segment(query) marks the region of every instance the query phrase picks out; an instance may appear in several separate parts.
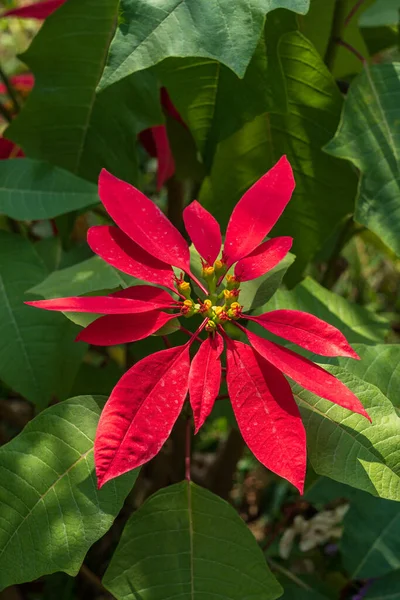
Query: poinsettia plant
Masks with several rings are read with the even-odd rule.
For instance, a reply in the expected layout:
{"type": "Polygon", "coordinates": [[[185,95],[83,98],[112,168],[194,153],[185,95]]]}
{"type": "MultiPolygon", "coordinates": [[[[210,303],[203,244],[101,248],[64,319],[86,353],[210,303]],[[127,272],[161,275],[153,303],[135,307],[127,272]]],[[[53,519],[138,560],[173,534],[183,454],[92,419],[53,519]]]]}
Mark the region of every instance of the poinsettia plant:
{"type": "Polygon", "coordinates": [[[397,61],[398,11],[392,0],[218,0],[3,0],[0,10],[0,596],[5,599],[122,600],[340,600],[395,598],[400,594],[398,525],[400,468],[399,366],[400,214],[398,175],[399,65],[397,61]]]}

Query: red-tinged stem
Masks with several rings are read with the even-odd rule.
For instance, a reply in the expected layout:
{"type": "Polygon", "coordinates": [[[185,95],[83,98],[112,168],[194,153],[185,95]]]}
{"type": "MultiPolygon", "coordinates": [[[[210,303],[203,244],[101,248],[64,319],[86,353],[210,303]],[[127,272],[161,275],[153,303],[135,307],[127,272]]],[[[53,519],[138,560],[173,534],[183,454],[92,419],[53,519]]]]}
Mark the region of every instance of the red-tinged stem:
{"type": "Polygon", "coordinates": [[[51,226],[54,237],[57,237],[59,234],[57,225],[55,220],[54,218],[50,220],[50,222],[51,226]]]}
{"type": "Polygon", "coordinates": [[[349,51],[365,66],[367,62],[364,56],[356,50],[353,46],[341,39],[336,39],[336,44],[345,48],[349,51]]]}
{"type": "Polygon", "coordinates": [[[229,395],[228,394],[225,394],[217,396],[216,400],[218,400],[229,399],[229,395]]]}
{"type": "Polygon", "coordinates": [[[197,277],[190,272],[188,272],[188,274],[201,290],[204,293],[208,296],[208,291],[204,286],[197,278],[197,277]]]}
{"type": "Polygon", "coordinates": [[[365,0],[358,0],[348,14],[344,21],[343,28],[347,27],[354,16],[362,5],[364,4],[365,0]]]}
{"type": "MultiPolygon", "coordinates": [[[[187,335],[192,338],[192,337],[194,334],[187,329],[181,326],[179,330],[186,334],[187,335]]],[[[199,343],[201,343],[204,341],[196,335],[194,339],[199,343]]]]}
{"type": "Polygon", "coordinates": [[[188,416],[186,423],[186,441],[185,448],[186,446],[185,459],[185,477],[188,482],[192,481],[191,480],[191,420],[188,416]]]}
{"type": "Polygon", "coordinates": [[[172,345],[167,336],[163,335],[162,338],[163,341],[166,347],[167,348],[171,348],[172,346],[172,345]]]}

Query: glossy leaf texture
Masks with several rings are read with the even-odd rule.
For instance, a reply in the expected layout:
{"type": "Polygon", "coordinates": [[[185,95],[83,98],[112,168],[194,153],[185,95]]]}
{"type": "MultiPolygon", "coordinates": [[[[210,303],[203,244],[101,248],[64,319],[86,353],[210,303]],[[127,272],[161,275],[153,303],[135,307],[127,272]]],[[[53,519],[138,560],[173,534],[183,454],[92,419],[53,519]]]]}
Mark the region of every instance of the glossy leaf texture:
{"type": "Polygon", "coordinates": [[[189,345],[168,349],[148,356],[137,363],[121,378],[115,387],[102,413],[96,434],[95,447],[95,455],[96,471],[99,487],[116,477],[147,462],[157,454],[168,437],[176,420],[180,413],[187,393],[190,362],[189,355],[189,345]]]}
{"type": "Polygon", "coordinates": [[[389,574],[392,570],[400,568],[399,552],[400,548],[399,536],[400,528],[400,505],[396,502],[377,498],[356,490],[352,495],[350,508],[344,519],[344,532],[340,543],[340,547],[343,559],[343,564],[352,579],[366,579],[380,577],[389,574]],[[358,534],[362,531],[362,537],[358,534]]]}
{"type": "Polygon", "coordinates": [[[210,598],[216,596],[221,599],[242,600],[247,597],[256,600],[274,600],[281,595],[282,589],[268,568],[263,555],[252,534],[233,508],[219,497],[193,483],[183,482],[158,491],[129,519],[113,557],[103,579],[103,585],[119,600],[125,600],[135,595],[143,600],[164,600],[168,598],[210,598]],[[157,539],[157,553],[153,551],[157,539]]]}
{"type": "Polygon", "coordinates": [[[296,187],[292,198],[270,236],[290,236],[294,238],[293,252],[296,256],[296,262],[288,272],[287,279],[292,284],[299,280],[308,262],[325,243],[332,232],[353,209],[356,194],[357,178],[349,165],[326,154],[322,149],[334,135],[338,125],[343,101],[332,76],[326,68],[321,58],[310,42],[297,32],[286,33],[287,29],[294,28],[292,22],[286,25],[282,15],[272,12],[268,18],[266,36],[270,60],[281,66],[278,72],[287,88],[288,112],[281,115],[274,112],[263,114],[246,123],[241,129],[218,145],[210,175],[204,182],[198,200],[213,213],[223,228],[235,204],[247,189],[256,181],[285,153],[295,169],[296,187]]]}
{"type": "Polygon", "coordinates": [[[291,198],[295,185],[292,169],[287,159],[284,155],[278,162],[249,189],[245,193],[236,205],[229,220],[225,238],[223,255],[228,266],[230,266],[238,260],[253,252],[271,230],[281,215],[291,198]]]}
{"type": "Polygon", "coordinates": [[[152,310],[143,313],[131,314],[111,314],[101,317],[88,325],[78,334],[76,340],[99,346],[109,346],[128,343],[142,340],[155,333],[166,325],[172,320],[177,318],[175,314],[169,314],[159,311],[152,310]]]}
{"type": "Polygon", "coordinates": [[[150,73],[136,74],[104,93],[97,94],[96,89],[104,67],[104,62],[115,25],[118,9],[118,0],[68,0],[45,22],[22,59],[35,75],[35,86],[20,114],[13,121],[5,135],[19,145],[30,158],[48,161],[86,179],[96,182],[101,168],[105,167],[124,179],[132,181],[136,176],[137,161],[136,134],[142,129],[162,122],[157,82],[150,73]],[[113,151],[110,152],[109,139],[113,139],[113,151]],[[131,131],[132,135],[127,136],[125,131],[131,131]]]}
{"type": "Polygon", "coordinates": [[[249,346],[241,342],[229,341],[227,345],[227,382],[229,394],[239,428],[246,443],[257,459],[270,470],[289,481],[303,494],[306,465],[306,437],[298,408],[292,394],[290,385],[279,371],[261,357],[249,346]]]}
{"type": "Polygon", "coordinates": [[[25,293],[31,287],[37,284],[47,277],[49,272],[47,266],[38,253],[37,246],[30,243],[26,238],[2,231],[0,235],[0,303],[1,307],[0,332],[0,378],[11,388],[41,408],[46,407],[52,397],[64,398],[68,395],[86,349],[85,345],[78,346],[73,341],[79,329],[61,315],[36,310],[24,305],[24,301],[33,298],[25,293]]]}
{"type": "Polygon", "coordinates": [[[215,218],[195,200],[187,207],[183,210],[183,217],[186,229],[197,251],[204,260],[212,266],[220,252],[222,241],[220,229],[219,225],[215,218]]]}
{"type": "Polygon", "coordinates": [[[37,2],[9,10],[2,14],[1,17],[9,17],[11,16],[24,19],[33,19],[44,20],[49,16],[63,4],[64,4],[66,0],[39,0],[37,2]]]}
{"type": "Polygon", "coordinates": [[[156,205],[139,190],[103,170],[99,179],[99,194],[102,202],[109,214],[120,228],[127,235],[137,244],[147,252],[159,260],[180,268],[186,272],[190,272],[189,257],[189,248],[187,243],[179,232],[156,205]],[[136,217],[140,213],[140,220],[136,217]]]}
{"type": "Polygon", "coordinates": [[[255,317],[250,316],[246,317],[274,334],[298,345],[314,353],[326,356],[337,356],[350,357],[354,359],[359,359],[358,355],[351,347],[344,336],[338,329],[309,313],[299,311],[284,309],[268,312],[255,317]]]}
{"type": "Polygon", "coordinates": [[[163,0],[156,6],[147,0],[123,0],[121,7],[123,18],[113,40],[107,65],[101,83],[101,87],[106,87],[136,71],[150,67],[169,57],[207,57],[215,59],[231,68],[239,77],[243,77],[260,37],[266,14],[275,8],[286,8],[302,14],[306,13],[309,7],[309,0],[255,0],[250,6],[245,2],[240,1],[233,10],[229,0],[223,0],[217,4],[210,4],[205,0],[190,0],[184,3],[174,0],[163,0]],[[138,13],[142,16],[139,26],[135,17],[138,13]]]}
{"type": "Polygon", "coordinates": [[[314,470],[318,473],[385,499],[400,501],[400,473],[399,464],[400,420],[392,404],[377,387],[360,379],[354,375],[348,373],[342,368],[324,365],[328,369],[356,394],[371,417],[371,423],[357,413],[350,413],[346,410],[294,385],[293,391],[300,408],[307,435],[308,455],[314,470]]]}
{"type": "Polygon", "coordinates": [[[82,179],[81,179],[62,169],[52,166],[45,162],[32,160],[27,158],[0,161],[0,211],[13,219],[22,220],[31,220],[48,219],[99,203],[96,186],[82,179]]]}
{"type": "Polygon", "coordinates": [[[267,273],[277,266],[287,255],[293,243],[293,239],[289,237],[279,237],[266,241],[258,246],[248,255],[244,258],[238,261],[235,266],[234,273],[237,278],[242,282],[255,279],[267,273]]]}
{"type": "Polygon", "coordinates": [[[356,208],[355,219],[378,235],[396,254],[400,256],[400,183],[399,168],[400,136],[398,132],[397,123],[400,116],[400,63],[393,63],[365,68],[363,72],[351,85],[345,103],[341,122],[334,138],[326,147],[326,151],[337,157],[349,160],[361,171],[362,176],[356,208]]]}
{"type": "Polygon", "coordinates": [[[217,332],[214,337],[208,337],[201,345],[191,363],[189,377],[189,398],[193,410],[195,429],[195,433],[197,433],[210,413],[220,389],[222,368],[221,365],[220,356],[224,347],[223,340],[217,332]]]}
{"type": "Polygon", "coordinates": [[[288,349],[260,337],[248,331],[248,338],[253,348],[280,371],[295,381],[304,388],[349,410],[360,414],[369,419],[369,417],[363,406],[356,396],[337,379],[320,367],[304,357],[288,349]]]}
{"type": "Polygon", "coordinates": [[[2,508],[2,526],[0,532],[0,589],[19,583],[34,580],[46,574],[63,571],[72,576],[77,574],[89,547],[107,532],[111,526],[136,478],[136,471],[112,483],[101,491],[97,491],[93,460],[93,440],[99,415],[105,399],[101,397],[81,396],[53,406],[32,420],[18,436],[0,449],[0,469],[1,477],[0,496],[2,508]]]}

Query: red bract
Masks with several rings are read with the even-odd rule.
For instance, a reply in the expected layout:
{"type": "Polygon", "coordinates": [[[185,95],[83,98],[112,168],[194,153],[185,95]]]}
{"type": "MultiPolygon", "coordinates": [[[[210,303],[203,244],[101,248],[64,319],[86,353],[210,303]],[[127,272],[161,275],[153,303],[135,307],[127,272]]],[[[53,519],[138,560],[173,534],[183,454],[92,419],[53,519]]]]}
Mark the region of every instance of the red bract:
{"type": "Polygon", "coordinates": [[[65,0],[43,0],[32,4],[12,9],[2,14],[1,17],[13,17],[31,19],[44,20],[67,1],[65,0]]]}
{"type": "Polygon", "coordinates": [[[257,316],[245,315],[239,301],[241,283],[263,275],[278,264],[289,251],[293,239],[284,237],[263,241],[290,199],[295,184],[288,160],[284,157],[244,195],[232,213],[221,258],[221,237],[218,223],[196,200],[184,210],[184,220],[189,234],[200,256],[202,282],[191,271],[188,244],[154,203],[135,188],[102,171],[98,191],[105,207],[118,226],[100,226],[89,229],[88,240],[91,248],[108,263],[126,273],[168,289],[139,285],[102,297],[67,298],[32,302],[33,306],[53,310],[93,312],[104,315],[94,321],[79,334],[78,339],[94,344],[109,345],[136,341],[155,333],[171,319],[201,317],[199,327],[184,346],[158,352],[136,363],[116,385],[101,417],[95,443],[95,460],[99,485],[151,459],[159,450],[169,435],[189,391],[196,433],[211,411],[219,390],[222,370],[221,359],[225,339],[228,390],[239,427],[246,442],[260,462],[295,485],[302,493],[306,466],[306,445],[304,428],[286,375],[308,390],[349,410],[370,418],[361,403],[346,386],[318,365],[286,348],[260,337],[243,326],[241,319],[251,320],[270,332],[320,355],[359,358],[345,338],[336,328],[307,313],[289,310],[277,310],[257,316]],[[227,331],[236,325],[238,334],[246,333],[251,346],[229,339],[227,331]],[[191,283],[185,279],[184,273],[203,290],[204,298],[192,297],[191,283]],[[190,366],[189,347],[198,341],[201,345],[190,366]],[[173,274],[172,266],[183,270],[178,277],[173,274]],[[236,263],[233,276],[226,271],[236,263]]]}

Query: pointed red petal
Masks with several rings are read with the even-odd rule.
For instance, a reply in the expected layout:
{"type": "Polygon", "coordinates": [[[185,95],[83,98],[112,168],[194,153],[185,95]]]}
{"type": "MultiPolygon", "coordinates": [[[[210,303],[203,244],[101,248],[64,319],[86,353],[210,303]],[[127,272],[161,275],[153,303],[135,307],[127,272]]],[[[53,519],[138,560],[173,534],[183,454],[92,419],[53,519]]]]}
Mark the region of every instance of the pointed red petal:
{"type": "Polygon", "coordinates": [[[146,286],[138,286],[106,296],[92,296],[63,298],[25,302],[28,305],[47,310],[70,312],[78,312],[111,315],[119,315],[150,312],[162,308],[173,308],[173,302],[168,293],[163,290],[146,286]]]}
{"type": "Polygon", "coordinates": [[[294,343],[312,352],[325,356],[337,356],[350,357],[356,359],[360,358],[356,352],[350,346],[345,337],[338,329],[313,315],[301,311],[293,310],[286,310],[282,309],[265,313],[256,317],[246,316],[247,319],[254,321],[266,329],[277,335],[294,343]]]}
{"type": "Polygon", "coordinates": [[[164,125],[152,127],[151,129],[154,141],[158,163],[157,176],[157,190],[160,190],[168,179],[174,175],[175,171],[175,164],[168,138],[166,126],[164,125]]]}
{"type": "Polygon", "coordinates": [[[83,341],[93,345],[104,346],[109,346],[133,342],[143,339],[151,335],[157,331],[169,321],[178,315],[168,314],[158,311],[146,312],[148,313],[116,315],[107,315],[97,319],[82,330],[77,336],[76,341],[83,341]]]}
{"type": "Polygon", "coordinates": [[[362,415],[371,420],[358,398],[339,380],[331,374],[309,360],[289,350],[256,335],[247,330],[246,333],[251,344],[256,351],[279,370],[284,373],[306,389],[315,394],[351,411],[362,415]]]}
{"type": "Polygon", "coordinates": [[[306,465],[306,436],[297,405],[293,397],[290,386],[282,374],[244,343],[231,341],[227,348],[227,385],[233,408],[241,433],[247,445],[259,461],[270,470],[289,481],[303,494],[306,465]]]}
{"type": "Polygon", "coordinates": [[[213,265],[220,251],[222,242],[221,234],[219,225],[215,218],[195,200],[191,204],[184,209],[183,216],[186,229],[196,249],[200,255],[208,264],[213,265]]]}
{"type": "Polygon", "coordinates": [[[5,17],[14,16],[19,18],[23,18],[43,20],[47,18],[51,14],[58,8],[65,3],[66,0],[45,0],[40,2],[36,2],[32,4],[12,9],[2,14],[1,17],[5,17]]]}
{"type": "Polygon", "coordinates": [[[245,193],[234,209],[228,224],[224,248],[224,257],[228,267],[254,250],[270,231],[279,218],[290,199],[295,186],[292,169],[287,159],[284,155],[274,167],[263,176],[245,193]]]}
{"type": "Polygon", "coordinates": [[[93,226],[88,231],[87,240],[91,249],[106,262],[112,266],[129,275],[148,282],[164,286],[175,291],[174,288],[174,275],[171,266],[157,259],[144,250],[119,229],[113,226],[93,226]]]}
{"type": "Polygon", "coordinates": [[[241,281],[248,281],[260,277],[275,267],[288,253],[291,248],[294,239],[290,237],[277,237],[260,244],[255,250],[236,264],[234,272],[236,277],[241,281]]]}
{"type": "Polygon", "coordinates": [[[217,332],[214,338],[210,337],[205,340],[201,345],[191,364],[189,379],[189,396],[194,416],[195,430],[196,434],[210,413],[212,409],[220,388],[221,376],[221,363],[219,358],[223,350],[223,340],[217,332]]]}
{"type": "Polygon", "coordinates": [[[189,345],[181,347],[169,349],[153,354],[136,363],[120,380],[114,389],[101,415],[96,434],[94,449],[95,464],[99,488],[107,481],[147,462],[157,454],[168,437],[181,411],[188,390],[189,360],[189,345]]]}
{"type": "Polygon", "coordinates": [[[99,178],[99,195],[107,211],[119,227],[137,244],[147,252],[161,261],[179,268],[188,273],[190,272],[190,261],[189,248],[183,237],[156,205],[139,190],[127,183],[115,177],[103,169],[99,178]]]}

